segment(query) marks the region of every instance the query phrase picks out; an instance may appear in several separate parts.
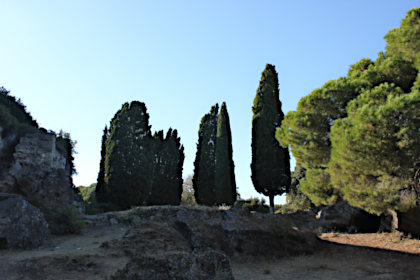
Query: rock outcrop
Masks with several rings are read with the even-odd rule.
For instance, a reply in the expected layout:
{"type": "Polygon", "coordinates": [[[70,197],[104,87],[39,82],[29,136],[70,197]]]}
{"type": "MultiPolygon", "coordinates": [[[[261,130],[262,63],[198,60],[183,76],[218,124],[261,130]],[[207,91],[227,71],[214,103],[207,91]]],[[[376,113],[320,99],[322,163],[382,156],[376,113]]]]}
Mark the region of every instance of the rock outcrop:
{"type": "Polygon", "coordinates": [[[59,213],[61,209],[73,209],[80,212],[83,210],[83,203],[79,197],[73,191],[70,177],[71,171],[65,150],[57,142],[57,137],[53,134],[39,131],[35,131],[21,136],[13,149],[9,163],[3,161],[2,165],[5,169],[0,173],[0,192],[20,194],[33,205],[41,209],[47,220],[53,233],[62,233],[60,222],[61,217],[59,213]]]}
{"type": "Polygon", "coordinates": [[[360,232],[365,233],[372,232],[376,232],[379,230],[381,223],[381,218],[378,216],[370,214],[363,210],[355,207],[350,206],[346,201],[341,201],[331,206],[327,206],[322,209],[319,218],[319,225],[324,229],[335,230],[349,232],[360,232]]]}
{"type": "Polygon", "coordinates": [[[105,213],[83,217],[86,227],[81,234],[73,237],[54,237],[43,248],[31,253],[31,257],[13,254],[13,259],[6,255],[0,255],[0,272],[10,279],[56,279],[57,275],[62,279],[177,279],[182,280],[209,279],[233,279],[231,268],[231,259],[239,260],[260,257],[269,258],[312,253],[321,246],[315,234],[309,232],[303,233],[292,228],[285,217],[231,210],[225,211],[215,208],[201,207],[166,206],[149,206],[125,211],[105,213]]]}
{"type": "Polygon", "coordinates": [[[412,208],[404,213],[398,213],[398,230],[403,231],[401,232],[409,233],[417,237],[420,237],[420,206],[419,206],[412,208]]]}
{"type": "Polygon", "coordinates": [[[44,216],[40,210],[32,205],[19,195],[0,193],[0,249],[15,248],[33,248],[42,244],[48,237],[50,232],[44,216]]]}

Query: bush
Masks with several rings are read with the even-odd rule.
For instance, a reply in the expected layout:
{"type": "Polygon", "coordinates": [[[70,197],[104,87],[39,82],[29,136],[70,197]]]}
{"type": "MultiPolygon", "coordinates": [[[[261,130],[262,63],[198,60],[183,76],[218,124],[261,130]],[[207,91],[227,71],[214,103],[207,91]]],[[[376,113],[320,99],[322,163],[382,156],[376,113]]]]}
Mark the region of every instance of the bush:
{"type": "Polygon", "coordinates": [[[65,232],[74,233],[80,233],[82,229],[86,226],[85,221],[80,218],[80,214],[77,210],[69,208],[63,208],[58,211],[61,216],[61,222],[62,224],[65,228],[65,232]]]}
{"type": "Polygon", "coordinates": [[[263,197],[260,201],[258,198],[249,198],[251,199],[244,200],[242,199],[235,202],[234,207],[237,208],[241,209],[244,211],[248,212],[253,211],[261,213],[269,213],[269,208],[264,198],[263,197]]]}

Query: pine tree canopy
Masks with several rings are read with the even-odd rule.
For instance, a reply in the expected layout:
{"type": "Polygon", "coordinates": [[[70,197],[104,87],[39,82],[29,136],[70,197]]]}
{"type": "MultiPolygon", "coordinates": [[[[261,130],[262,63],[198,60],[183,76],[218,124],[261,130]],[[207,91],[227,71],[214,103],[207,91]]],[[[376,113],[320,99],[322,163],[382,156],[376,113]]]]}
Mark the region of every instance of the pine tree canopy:
{"type": "Polygon", "coordinates": [[[413,179],[417,168],[415,163],[420,161],[418,140],[420,128],[418,112],[420,81],[419,77],[420,9],[416,8],[408,12],[400,27],[392,30],[385,37],[387,41],[386,52],[380,52],[376,61],[365,58],[350,66],[347,76],[334,81],[330,81],[301,100],[296,111],[287,114],[281,128],[277,130],[276,137],[282,145],[288,145],[299,164],[306,168],[306,175],[301,184],[301,191],[316,204],[332,204],[338,199],[344,198],[352,205],[360,207],[372,213],[379,214],[396,209],[405,210],[412,206],[416,198],[413,179]]]}

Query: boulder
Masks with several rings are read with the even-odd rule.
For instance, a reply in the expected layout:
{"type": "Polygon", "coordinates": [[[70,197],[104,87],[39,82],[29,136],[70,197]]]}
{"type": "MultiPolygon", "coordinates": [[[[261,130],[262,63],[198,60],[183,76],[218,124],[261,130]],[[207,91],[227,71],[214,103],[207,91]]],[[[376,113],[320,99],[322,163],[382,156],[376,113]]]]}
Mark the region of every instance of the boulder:
{"type": "Polygon", "coordinates": [[[12,159],[6,172],[3,171],[0,175],[0,192],[4,192],[21,194],[30,202],[37,207],[41,209],[49,223],[52,233],[61,233],[60,216],[56,214],[62,209],[73,209],[82,213],[84,205],[81,200],[72,189],[71,172],[66,153],[63,149],[57,142],[54,134],[37,131],[33,133],[28,133],[20,138],[17,144],[14,148],[12,159]]]}
{"type": "Polygon", "coordinates": [[[420,237],[420,206],[419,206],[412,208],[404,213],[398,213],[398,230],[402,231],[406,233],[409,233],[417,237],[420,237]]]}
{"type": "Polygon", "coordinates": [[[376,232],[379,230],[381,223],[381,218],[378,216],[369,213],[359,208],[351,206],[345,201],[341,201],[331,206],[327,206],[322,209],[319,218],[319,223],[324,230],[336,230],[346,232],[361,232],[363,233],[376,232]]]}
{"type": "Polygon", "coordinates": [[[49,232],[48,224],[45,219],[43,214],[39,209],[32,205],[21,196],[14,194],[0,193],[0,249],[15,248],[33,248],[41,245],[48,236],[49,232]]]}

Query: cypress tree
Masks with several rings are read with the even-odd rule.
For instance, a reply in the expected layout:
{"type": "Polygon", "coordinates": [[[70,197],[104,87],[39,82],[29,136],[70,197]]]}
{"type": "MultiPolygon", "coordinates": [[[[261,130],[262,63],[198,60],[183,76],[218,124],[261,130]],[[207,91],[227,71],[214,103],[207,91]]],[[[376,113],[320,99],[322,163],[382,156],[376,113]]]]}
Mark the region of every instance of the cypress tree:
{"type": "Polygon", "coordinates": [[[252,128],[252,158],[251,169],[252,173],[251,177],[255,188],[259,193],[269,196],[270,204],[270,212],[273,213],[274,207],[274,196],[285,193],[288,189],[291,183],[290,160],[288,148],[281,147],[275,137],[276,128],[280,126],[284,116],[281,107],[281,103],[279,99],[278,78],[274,66],[267,64],[262,76],[256,96],[254,100],[252,128]]]}
{"type": "Polygon", "coordinates": [[[194,171],[193,182],[194,192],[197,203],[211,206],[215,204],[214,190],[215,176],[215,162],[216,154],[215,150],[217,131],[218,104],[212,107],[210,113],[204,116],[201,121],[199,132],[199,138],[198,140],[196,158],[194,164],[195,168],[194,171]]]}
{"type": "Polygon", "coordinates": [[[215,201],[218,205],[222,204],[231,205],[235,202],[237,194],[236,191],[236,185],[234,171],[234,164],[232,156],[232,143],[230,125],[229,117],[225,101],[223,102],[218,116],[217,125],[216,150],[215,189],[215,201]]]}
{"type": "Polygon", "coordinates": [[[232,145],[229,118],[225,102],[223,103],[220,112],[218,104],[212,107],[210,113],[205,115],[202,119],[199,132],[199,140],[197,146],[197,150],[193,180],[194,193],[197,203],[210,206],[223,204],[232,205],[236,199],[236,187],[234,171],[234,165],[232,157],[232,145]]]}
{"type": "Polygon", "coordinates": [[[164,139],[163,136],[163,131],[156,132],[153,139],[153,149],[154,151],[152,160],[153,164],[151,176],[152,180],[149,190],[149,197],[145,204],[150,205],[179,205],[180,203],[182,191],[182,169],[184,157],[183,147],[180,143],[180,139],[177,135],[177,131],[175,130],[169,129],[164,139]]]}
{"type": "Polygon", "coordinates": [[[108,136],[108,128],[109,127],[105,126],[103,133],[101,144],[101,155],[99,171],[98,175],[96,188],[95,191],[98,197],[99,196],[103,193],[102,192],[101,190],[104,184],[105,170],[105,166],[106,146],[106,140],[108,136]]]}
{"type": "Polygon", "coordinates": [[[106,140],[105,169],[104,184],[101,188],[102,195],[98,197],[101,202],[111,203],[115,209],[127,209],[134,206],[143,204],[146,199],[148,194],[144,187],[150,185],[150,179],[151,163],[150,165],[152,143],[150,134],[149,117],[147,113],[145,104],[140,102],[134,101],[129,104],[125,103],[119,111],[115,115],[111,122],[109,130],[109,134],[106,140]]]}
{"type": "Polygon", "coordinates": [[[149,117],[144,103],[134,101],[129,104],[125,103],[111,121],[109,129],[105,128],[102,143],[100,170],[98,175],[97,196],[99,202],[107,203],[110,209],[115,210],[127,209],[132,206],[145,205],[161,205],[166,204],[179,205],[182,191],[182,170],[184,158],[184,149],[177,134],[176,130],[169,129],[164,139],[163,131],[156,132],[152,137],[149,124],[149,117]]]}

